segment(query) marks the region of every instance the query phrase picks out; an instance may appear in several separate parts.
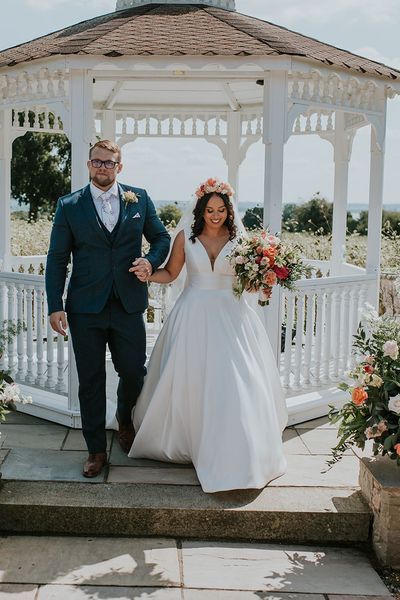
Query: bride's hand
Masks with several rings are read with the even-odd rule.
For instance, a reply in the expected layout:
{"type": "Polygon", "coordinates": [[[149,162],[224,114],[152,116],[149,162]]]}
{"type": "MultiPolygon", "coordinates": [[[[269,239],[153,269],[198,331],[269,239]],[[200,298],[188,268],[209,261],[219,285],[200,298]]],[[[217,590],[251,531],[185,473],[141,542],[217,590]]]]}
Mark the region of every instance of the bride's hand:
{"type": "Polygon", "coordinates": [[[148,281],[151,276],[153,270],[151,263],[147,259],[143,258],[139,258],[132,262],[132,266],[129,270],[129,272],[133,272],[142,283],[148,281]]]}

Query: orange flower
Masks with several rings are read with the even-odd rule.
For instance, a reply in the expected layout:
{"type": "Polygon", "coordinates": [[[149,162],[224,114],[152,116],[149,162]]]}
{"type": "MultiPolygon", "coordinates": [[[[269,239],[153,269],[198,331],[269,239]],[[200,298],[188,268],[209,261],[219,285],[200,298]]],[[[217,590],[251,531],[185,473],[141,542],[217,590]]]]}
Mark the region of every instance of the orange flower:
{"type": "Polygon", "coordinates": [[[394,448],[395,450],[398,456],[399,455],[400,457],[400,443],[396,444],[395,443],[394,448]]]}
{"type": "Polygon", "coordinates": [[[264,278],[265,281],[268,286],[272,286],[276,284],[277,281],[277,277],[275,273],[274,272],[269,270],[269,271],[266,272],[264,278]]]}
{"type": "Polygon", "coordinates": [[[355,405],[359,406],[363,404],[368,397],[367,393],[363,387],[357,387],[353,389],[352,394],[352,401],[355,405]]]}

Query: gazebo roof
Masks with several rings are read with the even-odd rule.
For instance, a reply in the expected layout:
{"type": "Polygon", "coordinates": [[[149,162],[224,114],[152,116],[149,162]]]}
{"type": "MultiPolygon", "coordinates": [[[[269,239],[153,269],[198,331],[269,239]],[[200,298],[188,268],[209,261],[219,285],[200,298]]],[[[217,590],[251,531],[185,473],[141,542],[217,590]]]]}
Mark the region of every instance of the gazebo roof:
{"type": "Polygon", "coordinates": [[[59,55],[87,55],[113,57],[124,56],[267,56],[287,55],[316,61],[328,66],[344,69],[357,74],[366,74],[391,80],[400,79],[400,71],[340,49],[274,24],[235,12],[205,5],[189,4],[161,4],[156,2],[133,8],[121,10],[88,20],[0,52],[0,68],[11,67],[22,63],[59,55]]]}

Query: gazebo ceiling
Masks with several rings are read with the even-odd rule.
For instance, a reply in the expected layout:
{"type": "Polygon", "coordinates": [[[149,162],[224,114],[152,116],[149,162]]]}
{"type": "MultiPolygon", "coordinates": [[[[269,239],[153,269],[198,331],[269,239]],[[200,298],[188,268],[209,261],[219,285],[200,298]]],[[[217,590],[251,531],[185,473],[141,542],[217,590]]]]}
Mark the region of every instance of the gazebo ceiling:
{"type": "Polygon", "coordinates": [[[357,74],[366,74],[391,80],[400,79],[400,71],[321,42],[279,26],[250,16],[208,5],[190,4],[150,3],[122,10],[85,21],[15,47],[0,51],[0,69],[53,56],[83,55],[112,57],[129,56],[166,56],[179,57],[214,56],[229,57],[252,56],[256,57],[285,55],[319,62],[328,67],[344,69],[357,74]]]}

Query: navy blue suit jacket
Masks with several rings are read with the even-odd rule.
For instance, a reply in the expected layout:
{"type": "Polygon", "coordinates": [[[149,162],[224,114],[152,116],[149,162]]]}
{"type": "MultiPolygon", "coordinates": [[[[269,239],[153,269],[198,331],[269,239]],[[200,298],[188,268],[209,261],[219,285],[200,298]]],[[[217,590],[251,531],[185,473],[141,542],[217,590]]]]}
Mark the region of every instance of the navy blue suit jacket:
{"type": "Polygon", "coordinates": [[[89,185],[82,189],[59,199],[51,235],[45,274],[48,309],[49,313],[65,310],[70,313],[99,313],[104,307],[114,286],[125,310],[129,313],[144,312],[148,305],[147,284],[140,282],[134,274],[128,271],[134,259],[142,256],[142,235],[150,243],[150,249],[146,257],[152,265],[153,269],[157,269],[166,258],[169,250],[170,236],[158,217],[153,203],[145,190],[125,185],[119,184],[120,200],[120,219],[118,231],[113,242],[107,235],[102,226],[91,196],[89,185]],[[67,268],[72,253],[73,260],[71,277],[69,282],[65,309],[63,299],[67,268]],[[130,189],[138,196],[138,202],[126,202],[122,194],[130,189]]]}

